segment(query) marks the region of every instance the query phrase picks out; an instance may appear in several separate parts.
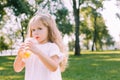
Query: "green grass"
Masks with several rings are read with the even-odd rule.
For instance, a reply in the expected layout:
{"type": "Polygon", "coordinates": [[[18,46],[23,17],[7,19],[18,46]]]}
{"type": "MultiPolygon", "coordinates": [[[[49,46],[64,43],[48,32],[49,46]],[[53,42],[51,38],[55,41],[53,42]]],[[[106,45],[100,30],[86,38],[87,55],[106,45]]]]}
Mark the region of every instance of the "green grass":
{"type": "MultiPolygon", "coordinates": [[[[97,53],[91,54],[93,53],[87,54],[87,53],[80,55],[82,56],[76,57],[78,56],[73,56],[71,55],[69,59],[69,66],[66,71],[62,73],[63,79],[64,80],[120,80],[120,54],[112,52],[112,53],[101,52],[101,54],[99,53],[98,55],[97,53]]],[[[13,70],[13,63],[15,56],[9,56],[7,57],[3,56],[5,57],[0,57],[0,80],[24,80],[24,69],[23,71],[19,73],[15,73],[13,70]]]]}
{"type": "Polygon", "coordinates": [[[23,70],[21,73],[15,73],[13,69],[13,64],[15,56],[0,56],[0,80],[23,80],[23,76],[24,72],[23,70]]]}

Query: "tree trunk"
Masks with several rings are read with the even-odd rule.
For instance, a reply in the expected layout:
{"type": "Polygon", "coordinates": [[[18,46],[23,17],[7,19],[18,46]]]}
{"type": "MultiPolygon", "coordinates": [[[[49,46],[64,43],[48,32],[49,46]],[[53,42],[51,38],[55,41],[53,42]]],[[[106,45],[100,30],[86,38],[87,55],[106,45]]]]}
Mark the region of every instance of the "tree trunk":
{"type": "Polygon", "coordinates": [[[87,50],[89,50],[89,40],[85,40],[87,41],[87,45],[86,46],[87,50]]]}
{"type": "Polygon", "coordinates": [[[23,27],[21,27],[22,29],[21,34],[23,39],[22,40],[23,43],[25,39],[24,36],[24,31],[23,27]]]}
{"type": "Polygon", "coordinates": [[[94,31],[93,36],[94,34],[93,38],[92,51],[94,51],[96,39],[97,30],[96,27],[96,22],[97,16],[95,14],[94,23],[94,31]]]}
{"type": "Polygon", "coordinates": [[[75,55],[79,56],[80,54],[80,50],[79,37],[79,28],[80,24],[79,17],[79,5],[77,10],[76,0],[73,0],[73,10],[75,23],[75,55]]]}

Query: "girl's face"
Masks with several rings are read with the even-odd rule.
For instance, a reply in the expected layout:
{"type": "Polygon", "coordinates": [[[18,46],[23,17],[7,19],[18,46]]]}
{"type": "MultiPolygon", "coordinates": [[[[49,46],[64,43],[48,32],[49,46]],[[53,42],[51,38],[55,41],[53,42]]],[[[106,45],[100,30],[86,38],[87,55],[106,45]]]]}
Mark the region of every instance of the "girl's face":
{"type": "Polygon", "coordinates": [[[47,42],[48,42],[48,28],[41,23],[35,23],[35,25],[31,27],[32,35],[32,37],[36,39],[39,43],[43,44],[47,42]]]}

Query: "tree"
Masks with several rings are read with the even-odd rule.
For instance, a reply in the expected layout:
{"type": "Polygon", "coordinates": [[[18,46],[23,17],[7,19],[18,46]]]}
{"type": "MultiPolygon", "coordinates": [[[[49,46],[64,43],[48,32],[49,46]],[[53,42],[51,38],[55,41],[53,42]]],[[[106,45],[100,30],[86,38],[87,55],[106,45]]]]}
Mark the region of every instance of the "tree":
{"type": "MultiPolygon", "coordinates": [[[[79,14],[80,8],[79,10],[80,6],[80,3],[81,5],[80,0],[77,2],[77,0],[71,0],[73,1],[73,5],[72,8],[73,6],[73,11],[75,24],[75,55],[79,56],[80,55],[80,51],[79,38],[79,33],[80,19],[79,14]]],[[[81,0],[81,1],[82,1],[83,0],[81,0]]]]}
{"type": "Polygon", "coordinates": [[[68,20],[70,19],[67,18],[68,12],[68,11],[63,5],[61,2],[61,0],[58,1],[54,0],[49,1],[51,0],[44,1],[42,0],[35,0],[35,4],[34,5],[30,5],[26,0],[20,1],[22,0],[18,0],[16,3],[16,0],[8,0],[9,2],[9,4],[7,5],[11,6],[11,7],[15,13],[16,16],[19,16],[20,19],[20,15],[24,13],[25,14],[27,14],[24,16],[27,16],[27,19],[23,19],[21,22],[21,34],[23,37],[23,42],[24,40],[24,36],[27,29],[27,24],[29,20],[35,11],[38,11],[39,13],[39,9],[42,8],[44,10],[46,10],[50,12],[50,13],[55,15],[56,17],[56,21],[61,32],[62,30],[63,34],[70,34],[71,31],[72,33],[72,29],[71,25],[72,26],[68,20]]]}
{"type": "Polygon", "coordinates": [[[1,0],[0,3],[0,23],[3,17],[3,15],[7,14],[6,13],[4,9],[4,8],[6,5],[6,1],[5,0],[1,0]]]}
{"type": "MultiPolygon", "coordinates": [[[[29,19],[33,14],[34,13],[33,8],[28,2],[29,1],[23,0],[16,0],[18,1],[14,0],[7,0],[7,7],[12,10],[13,10],[14,14],[16,17],[16,22],[18,22],[19,23],[17,19],[17,18],[21,19],[21,21],[27,21],[26,19],[27,19],[29,19]],[[21,17],[22,13],[23,15],[24,13],[27,18],[25,18],[22,19],[21,17]]],[[[24,42],[25,33],[24,32],[26,31],[27,27],[25,24],[21,26],[21,35],[23,39],[24,42]]],[[[21,24],[22,24],[22,23],[21,22],[21,24]]],[[[26,22],[26,24],[27,24],[27,23],[26,22]]]]}
{"type": "MultiPolygon", "coordinates": [[[[26,0],[16,0],[18,1],[14,0],[4,0],[0,1],[0,10],[1,8],[0,15],[0,29],[1,29],[0,33],[4,32],[2,30],[5,26],[5,22],[9,22],[8,21],[10,18],[10,16],[6,14],[10,12],[16,16],[16,22],[18,22],[17,19],[18,17],[22,20],[21,14],[22,16],[24,14],[27,18],[27,20],[30,16],[31,15],[33,14],[32,7],[26,0]],[[6,18],[6,15],[8,19],[4,19],[6,18]]],[[[9,45],[7,40],[7,42],[4,42],[6,41],[1,42],[1,47],[0,45],[1,49],[1,50],[8,49],[8,48],[12,49],[12,46],[13,44],[16,40],[15,34],[19,32],[18,31],[14,32],[16,31],[13,32],[12,30],[14,29],[9,27],[11,26],[8,27],[10,28],[6,28],[6,31],[9,33],[3,34],[0,35],[1,37],[0,41],[1,40],[4,40],[4,36],[6,38],[10,38],[8,39],[9,41],[9,45]]],[[[26,29],[27,26],[23,26],[25,25],[21,26],[21,30],[18,30],[22,33],[21,34],[24,42],[24,34],[26,33],[24,33],[26,29]]],[[[26,18],[22,19],[25,20],[25,19],[26,18]]]]}
{"type": "Polygon", "coordinates": [[[56,13],[54,14],[56,17],[56,21],[59,29],[62,33],[63,34],[68,34],[68,35],[72,32],[73,32],[72,24],[71,24],[67,15],[68,15],[68,10],[65,8],[61,8],[63,9],[58,9],[56,13]]]}
{"type": "MultiPolygon", "coordinates": [[[[81,18],[82,16],[81,25],[81,33],[85,34],[86,36],[85,40],[88,40],[87,43],[87,45],[89,40],[92,40],[93,44],[92,46],[92,50],[93,52],[95,48],[97,50],[102,50],[102,46],[107,39],[108,37],[109,39],[108,35],[110,36],[108,32],[107,27],[104,22],[105,22],[102,17],[99,11],[98,10],[102,9],[102,5],[101,1],[103,0],[99,1],[92,0],[90,1],[91,0],[84,2],[84,6],[82,6],[80,12],[81,10],[81,18]]],[[[113,42],[112,38],[111,41],[112,42],[113,42]]],[[[88,47],[88,45],[86,46],[88,47]]]]}
{"type": "MultiPolygon", "coordinates": [[[[41,0],[35,0],[35,4],[31,5],[29,1],[23,0],[4,0],[5,2],[3,6],[3,2],[1,2],[2,6],[3,7],[0,7],[1,8],[3,8],[0,10],[3,10],[2,13],[4,10],[5,9],[11,10],[12,15],[15,15],[16,19],[15,18],[16,23],[20,24],[20,30],[17,30],[14,35],[18,36],[18,35],[20,32],[23,40],[24,42],[24,36],[25,38],[27,28],[28,22],[31,17],[32,16],[33,16],[36,11],[39,11],[39,7],[43,7],[41,8],[45,10],[46,7],[48,12],[49,10],[50,12],[50,13],[54,15],[56,19],[57,25],[58,23],[58,28],[59,28],[62,33],[63,31],[63,35],[66,34],[70,34],[72,31],[72,25],[69,21],[68,11],[64,6],[62,2],[61,4],[61,0],[45,0],[47,1],[41,0]]],[[[0,16],[4,16],[6,14],[2,14],[1,12],[0,16]]],[[[3,20],[2,18],[1,20],[3,20]]]]}
{"type": "Polygon", "coordinates": [[[87,50],[91,50],[90,49],[89,45],[93,35],[92,36],[92,32],[93,32],[91,27],[89,27],[87,21],[88,23],[88,19],[84,19],[86,20],[82,20],[80,26],[81,36],[82,34],[85,35],[84,40],[83,42],[85,43],[83,43],[87,50]]]}

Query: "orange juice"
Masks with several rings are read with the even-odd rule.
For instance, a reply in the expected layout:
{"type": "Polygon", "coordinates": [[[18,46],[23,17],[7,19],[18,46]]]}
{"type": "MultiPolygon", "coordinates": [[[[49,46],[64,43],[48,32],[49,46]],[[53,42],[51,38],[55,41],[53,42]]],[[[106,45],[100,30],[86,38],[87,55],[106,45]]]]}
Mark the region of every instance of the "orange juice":
{"type": "Polygon", "coordinates": [[[28,51],[27,50],[24,54],[23,58],[29,58],[31,53],[28,51]]]}
{"type": "Polygon", "coordinates": [[[31,52],[30,51],[26,51],[20,55],[22,58],[29,58],[31,54],[31,52]]]}

